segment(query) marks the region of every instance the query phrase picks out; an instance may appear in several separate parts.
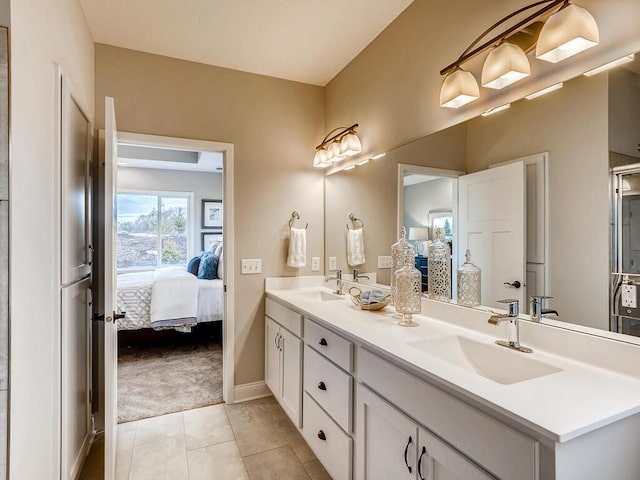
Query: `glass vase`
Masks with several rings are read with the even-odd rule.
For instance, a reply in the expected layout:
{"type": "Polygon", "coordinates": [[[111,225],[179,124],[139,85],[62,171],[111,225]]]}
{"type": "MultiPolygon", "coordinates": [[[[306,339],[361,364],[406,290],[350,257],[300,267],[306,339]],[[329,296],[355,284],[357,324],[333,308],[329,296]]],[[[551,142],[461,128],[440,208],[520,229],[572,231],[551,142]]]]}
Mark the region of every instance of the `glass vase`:
{"type": "Polygon", "coordinates": [[[470,250],[466,249],[465,263],[457,269],[457,296],[458,304],[466,306],[476,306],[481,304],[481,269],[471,262],[471,257],[470,250]]]}
{"type": "Polygon", "coordinates": [[[443,301],[449,301],[451,298],[451,254],[449,246],[445,241],[444,233],[444,229],[440,228],[435,228],[435,241],[430,244],[428,251],[428,298],[443,301]]]}
{"type": "Polygon", "coordinates": [[[403,225],[400,230],[399,241],[391,246],[392,255],[391,287],[391,304],[395,305],[395,299],[397,294],[396,283],[396,273],[406,265],[415,265],[415,251],[413,247],[406,239],[406,230],[403,225]]]}

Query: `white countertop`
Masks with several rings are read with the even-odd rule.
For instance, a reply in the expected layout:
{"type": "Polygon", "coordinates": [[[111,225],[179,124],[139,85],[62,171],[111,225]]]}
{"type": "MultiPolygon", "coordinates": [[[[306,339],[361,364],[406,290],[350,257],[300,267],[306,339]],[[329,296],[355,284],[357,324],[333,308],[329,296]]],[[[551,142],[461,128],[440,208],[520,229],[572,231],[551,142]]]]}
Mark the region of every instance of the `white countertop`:
{"type": "MultiPolygon", "coordinates": [[[[486,312],[480,321],[483,325],[478,331],[424,315],[413,316],[420,326],[411,328],[399,327],[394,307],[388,307],[378,312],[362,311],[353,305],[348,294],[341,300],[323,302],[305,298],[300,292],[319,289],[314,287],[290,288],[276,282],[266,292],[268,296],[301,312],[306,316],[320,322],[368,347],[373,351],[411,369],[416,373],[456,391],[526,426],[555,442],[565,442],[629,416],[640,413],[640,379],[618,373],[547,352],[538,346],[531,355],[503,349],[514,356],[527,355],[532,359],[560,368],[560,372],[508,385],[500,384],[417,349],[407,344],[423,340],[458,335],[498,348],[493,341],[504,338],[505,328],[493,327],[496,335],[488,335],[485,330],[486,312]]],[[[455,315],[458,308],[451,306],[451,315],[455,315]]]]}

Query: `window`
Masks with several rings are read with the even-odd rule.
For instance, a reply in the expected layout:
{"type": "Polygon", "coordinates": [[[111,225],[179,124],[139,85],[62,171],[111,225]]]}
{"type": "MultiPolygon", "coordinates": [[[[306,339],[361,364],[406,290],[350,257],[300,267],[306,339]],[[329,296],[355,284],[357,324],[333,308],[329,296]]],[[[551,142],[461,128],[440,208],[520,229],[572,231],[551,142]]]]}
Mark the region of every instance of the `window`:
{"type": "Polygon", "coordinates": [[[151,269],[161,266],[186,264],[191,254],[192,234],[192,214],[191,210],[192,193],[124,192],[117,194],[117,269],[151,269]]]}

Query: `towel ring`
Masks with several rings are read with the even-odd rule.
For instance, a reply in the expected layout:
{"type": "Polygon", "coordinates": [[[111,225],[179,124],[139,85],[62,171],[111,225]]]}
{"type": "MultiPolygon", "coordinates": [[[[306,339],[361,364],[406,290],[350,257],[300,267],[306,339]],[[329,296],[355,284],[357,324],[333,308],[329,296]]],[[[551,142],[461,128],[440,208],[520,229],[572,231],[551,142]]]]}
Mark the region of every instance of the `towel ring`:
{"type": "MultiPolygon", "coordinates": [[[[297,211],[293,211],[291,215],[291,217],[289,221],[289,228],[293,228],[294,223],[296,220],[300,220],[300,217],[298,212],[297,211]]],[[[307,229],[308,227],[308,222],[307,222],[304,228],[307,229]]]]}
{"type": "MultiPolygon", "coordinates": [[[[350,213],[349,216],[350,221],[354,223],[359,222],[360,222],[361,226],[361,228],[364,228],[364,221],[358,218],[352,213],[350,213]]],[[[348,230],[350,230],[349,225],[350,224],[346,224],[347,231],[348,230]]]]}

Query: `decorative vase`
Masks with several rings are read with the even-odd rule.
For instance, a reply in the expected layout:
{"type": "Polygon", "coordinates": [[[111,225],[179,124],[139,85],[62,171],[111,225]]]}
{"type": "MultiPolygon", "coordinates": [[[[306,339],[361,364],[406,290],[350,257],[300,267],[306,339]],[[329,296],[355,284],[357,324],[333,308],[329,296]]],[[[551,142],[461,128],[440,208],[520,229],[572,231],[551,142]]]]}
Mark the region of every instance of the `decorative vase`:
{"type": "Polygon", "coordinates": [[[395,305],[395,298],[397,294],[396,279],[396,272],[403,268],[406,265],[415,265],[415,251],[413,247],[406,239],[406,229],[403,225],[400,230],[399,241],[391,246],[392,255],[391,287],[391,304],[395,305]]]}
{"type": "Polygon", "coordinates": [[[471,262],[471,257],[470,250],[466,249],[465,263],[457,269],[457,296],[458,304],[466,306],[476,306],[481,304],[481,269],[471,262]]]}
{"type": "Polygon", "coordinates": [[[430,244],[428,251],[428,297],[435,300],[448,301],[451,299],[451,254],[449,246],[445,241],[444,229],[440,228],[435,228],[435,241],[430,244]]]}
{"type": "Polygon", "coordinates": [[[412,264],[407,264],[395,273],[396,299],[395,307],[397,312],[403,315],[399,325],[409,327],[420,325],[412,319],[412,315],[421,312],[421,300],[422,296],[421,285],[421,273],[412,264]]]}

